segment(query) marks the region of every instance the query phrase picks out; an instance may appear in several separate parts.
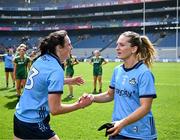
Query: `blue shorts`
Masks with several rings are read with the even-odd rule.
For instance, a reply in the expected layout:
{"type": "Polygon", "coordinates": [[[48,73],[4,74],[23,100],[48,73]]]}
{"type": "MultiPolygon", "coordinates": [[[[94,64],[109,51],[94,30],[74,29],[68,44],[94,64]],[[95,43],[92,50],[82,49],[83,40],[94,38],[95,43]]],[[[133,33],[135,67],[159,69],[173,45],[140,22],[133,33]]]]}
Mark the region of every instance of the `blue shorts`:
{"type": "Polygon", "coordinates": [[[14,115],[14,135],[19,138],[24,139],[49,139],[55,135],[55,134],[53,130],[52,131],[49,124],[50,118],[49,114],[42,122],[36,123],[29,123],[21,121],[14,115]]]}

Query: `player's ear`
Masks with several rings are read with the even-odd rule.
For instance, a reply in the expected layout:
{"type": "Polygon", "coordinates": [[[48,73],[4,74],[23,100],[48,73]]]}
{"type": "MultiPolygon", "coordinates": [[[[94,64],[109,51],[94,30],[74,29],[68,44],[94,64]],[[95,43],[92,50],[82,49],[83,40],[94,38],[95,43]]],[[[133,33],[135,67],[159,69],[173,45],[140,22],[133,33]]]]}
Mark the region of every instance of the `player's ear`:
{"type": "Polygon", "coordinates": [[[131,51],[134,55],[137,51],[138,49],[138,46],[134,46],[132,48],[131,46],[131,51]]]}

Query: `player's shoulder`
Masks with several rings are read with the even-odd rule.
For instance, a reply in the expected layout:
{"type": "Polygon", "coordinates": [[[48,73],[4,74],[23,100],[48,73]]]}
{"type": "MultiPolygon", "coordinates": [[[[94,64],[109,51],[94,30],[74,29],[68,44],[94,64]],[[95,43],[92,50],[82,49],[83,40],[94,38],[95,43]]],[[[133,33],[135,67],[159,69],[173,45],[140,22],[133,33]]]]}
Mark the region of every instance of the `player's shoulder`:
{"type": "Polygon", "coordinates": [[[30,56],[26,55],[24,55],[25,58],[30,59],[30,56]]]}
{"type": "Polygon", "coordinates": [[[147,66],[147,64],[146,66],[143,62],[140,66],[139,64],[139,67],[137,67],[139,71],[144,72],[150,71],[150,70],[147,66]]]}
{"type": "Polygon", "coordinates": [[[116,72],[122,69],[123,68],[123,64],[120,64],[114,67],[114,72],[116,72]]]}
{"type": "Polygon", "coordinates": [[[20,59],[20,56],[18,55],[14,57],[15,60],[20,59]]]}

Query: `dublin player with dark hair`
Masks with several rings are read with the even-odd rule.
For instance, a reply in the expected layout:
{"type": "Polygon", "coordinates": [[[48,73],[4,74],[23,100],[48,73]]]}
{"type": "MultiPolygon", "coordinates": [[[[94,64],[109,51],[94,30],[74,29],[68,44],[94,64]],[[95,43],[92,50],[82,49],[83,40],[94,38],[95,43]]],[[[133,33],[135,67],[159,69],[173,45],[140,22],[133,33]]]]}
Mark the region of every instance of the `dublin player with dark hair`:
{"type": "Polygon", "coordinates": [[[72,48],[71,43],[66,31],[61,30],[52,33],[48,36],[43,39],[39,46],[40,50],[40,55],[35,61],[32,65],[28,75],[27,81],[22,95],[19,102],[16,107],[16,111],[14,117],[14,139],[48,139],[59,140],[59,138],[51,128],[49,124],[50,118],[50,114],[55,115],[67,113],[78,109],[83,108],[91,103],[91,101],[89,98],[70,104],[62,104],[61,99],[63,92],[63,87],[65,83],[71,84],[75,84],[79,85],[83,83],[83,79],[81,77],[77,77],[73,79],[68,79],[64,80],[64,73],[62,64],[69,56],[70,52],[72,48]]]}

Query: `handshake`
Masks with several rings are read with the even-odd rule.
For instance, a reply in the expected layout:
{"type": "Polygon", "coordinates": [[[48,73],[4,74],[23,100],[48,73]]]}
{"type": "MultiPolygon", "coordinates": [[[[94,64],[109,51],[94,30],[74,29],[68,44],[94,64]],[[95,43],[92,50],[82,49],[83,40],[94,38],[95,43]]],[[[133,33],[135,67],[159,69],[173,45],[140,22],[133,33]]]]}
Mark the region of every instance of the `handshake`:
{"type": "Polygon", "coordinates": [[[91,94],[84,94],[79,98],[78,102],[77,102],[80,107],[80,108],[84,108],[90,105],[91,105],[94,100],[94,96],[91,94]]]}

